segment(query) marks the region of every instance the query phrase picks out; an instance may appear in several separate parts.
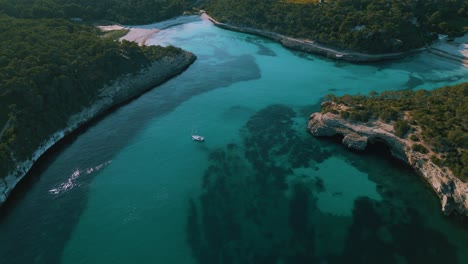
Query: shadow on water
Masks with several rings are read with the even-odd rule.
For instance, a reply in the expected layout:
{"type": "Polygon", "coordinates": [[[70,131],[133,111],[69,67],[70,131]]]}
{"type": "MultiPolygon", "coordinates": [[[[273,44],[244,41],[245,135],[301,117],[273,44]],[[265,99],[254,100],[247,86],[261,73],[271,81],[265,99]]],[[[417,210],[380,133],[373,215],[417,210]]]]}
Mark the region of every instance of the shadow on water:
{"type": "Polygon", "coordinates": [[[46,188],[39,194],[35,192],[34,198],[31,202],[28,191],[40,184],[40,177],[47,172],[48,164],[52,164],[55,158],[59,155],[62,148],[68,148],[64,144],[49,152],[46,158],[42,158],[31,170],[26,177],[18,186],[12,194],[0,212],[0,243],[3,247],[0,251],[0,259],[8,261],[4,263],[60,263],[60,258],[65,242],[69,239],[73,227],[77,224],[82,211],[86,207],[87,197],[82,194],[88,191],[88,184],[76,181],[74,189],[63,194],[51,196],[46,188]]]}
{"type": "Polygon", "coordinates": [[[260,78],[260,71],[252,55],[234,56],[224,53],[221,62],[214,64],[203,61],[210,58],[201,58],[182,74],[106,116],[81,129],[54,147],[43,156],[13,192],[11,197],[0,211],[0,259],[12,263],[60,263],[61,254],[87,203],[87,191],[94,177],[98,175],[97,170],[106,166],[113,158],[136,134],[148,121],[171,111],[182,103],[199,94],[238,82],[260,78]],[[127,125],[131,120],[131,126],[127,125]]]}
{"type": "Polygon", "coordinates": [[[363,198],[356,200],[353,212],[353,223],[349,229],[342,255],[330,258],[328,263],[438,263],[446,261],[449,263],[457,263],[456,252],[455,248],[448,240],[447,236],[435,230],[426,227],[423,220],[418,212],[411,208],[396,208],[385,203],[373,201],[368,198],[363,198]]]}
{"type": "Polygon", "coordinates": [[[295,50],[289,49],[288,49],[293,55],[302,59],[305,59],[311,61],[315,61],[319,55],[316,55],[308,53],[295,50]]]}
{"type": "Polygon", "coordinates": [[[258,49],[257,53],[258,55],[275,57],[277,55],[274,51],[263,44],[261,44],[265,42],[270,43],[272,43],[260,38],[248,36],[245,39],[246,42],[256,45],[258,49]]]}
{"type": "MultiPolygon", "coordinates": [[[[342,137],[335,137],[334,140],[344,152],[345,159],[356,168],[366,173],[371,180],[377,183],[377,188],[383,199],[382,201],[377,201],[366,198],[361,198],[355,201],[355,206],[353,210],[353,222],[349,229],[342,255],[330,258],[330,263],[371,263],[375,262],[384,263],[439,263],[444,260],[453,263],[462,263],[457,257],[457,247],[450,240],[449,235],[430,226],[426,219],[433,216],[427,214],[427,210],[441,218],[439,203],[437,198],[430,189],[408,164],[392,156],[388,146],[380,142],[369,145],[365,151],[349,151],[341,142],[342,137]]],[[[446,221],[450,219],[440,219],[446,221]]]]}
{"type": "MultiPolygon", "coordinates": [[[[416,204],[409,202],[410,196],[418,202],[427,198],[427,188],[423,188],[408,166],[397,160],[387,160],[389,152],[384,145],[377,144],[369,147],[368,152],[350,152],[341,145],[341,137],[321,140],[309,136],[303,137],[293,129],[295,117],[307,108],[294,110],[284,105],[271,105],[253,115],[244,127],[241,134],[244,143],[237,145],[231,144],[210,153],[210,164],[204,175],[202,196],[190,201],[187,223],[187,240],[198,263],[405,263],[438,263],[442,262],[457,263],[457,250],[462,250],[453,244],[448,235],[430,225],[427,220],[429,216],[416,204]],[[295,168],[313,168],[332,156],[341,158],[369,176],[369,180],[375,181],[382,199],[377,201],[363,196],[355,200],[352,216],[336,216],[320,211],[316,204],[318,193],[327,192],[326,186],[315,178],[293,174],[295,168]],[[408,194],[401,195],[398,190],[408,194]]],[[[438,202],[429,200],[431,210],[437,210],[438,202]]]]}
{"type": "Polygon", "coordinates": [[[404,85],[408,88],[407,89],[411,90],[425,83],[424,82],[421,78],[420,78],[413,75],[410,75],[408,80],[406,84],[404,85]]]}
{"type": "Polygon", "coordinates": [[[253,115],[241,133],[244,142],[241,146],[232,144],[212,152],[210,156],[211,163],[204,175],[203,184],[204,192],[198,201],[191,201],[187,228],[188,240],[192,246],[195,257],[202,263],[273,263],[280,258],[289,259],[297,263],[313,260],[313,247],[301,247],[313,237],[314,231],[304,216],[309,214],[307,208],[315,212],[315,201],[310,194],[311,188],[298,185],[293,188],[291,201],[284,199],[283,193],[287,190],[286,177],[292,172],[291,167],[286,164],[290,162],[299,166],[312,160],[319,160],[328,155],[312,144],[308,144],[292,130],[293,119],[297,114],[291,109],[282,105],[273,105],[253,115]],[[287,228],[291,224],[296,235],[291,240],[287,228]],[[284,255],[283,248],[290,248],[291,254],[284,255]],[[276,162],[275,158],[284,158],[286,163],[276,162]],[[303,151],[298,151],[298,145],[303,146],[303,151]],[[294,208],[288,213],[288,207],[294,208]]]}

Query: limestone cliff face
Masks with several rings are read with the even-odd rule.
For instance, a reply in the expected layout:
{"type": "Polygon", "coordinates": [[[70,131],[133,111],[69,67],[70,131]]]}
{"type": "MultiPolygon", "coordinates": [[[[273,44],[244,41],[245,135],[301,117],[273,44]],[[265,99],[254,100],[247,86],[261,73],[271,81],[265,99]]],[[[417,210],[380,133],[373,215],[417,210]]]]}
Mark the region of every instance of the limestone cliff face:
{"type": "Polygon", "coordinates": [[[369,142],[383,142],[390,147],[392,155],[404,161],[414,168],[429,184],[440,199],[443,213],[448,214],[455,212],[462,215],[468,216],[468,184],[463,182],[453,175],[449,168],[445,167],[440,167],[433,163],[428,154],[422,154],[411,149],[412,141],[399,138],[394,133],[393,126],[388,124],[377,121],[366,123],[354,123],[344,119],[340,115],[329,113],[315,113],[311,115],[308,125],[308,130],[315,136],[331,136],[339,134],[344,136],[342,142],[350,148],[364,150],[369,142]]]}
{"type": "Polygon", "coordinates": [[[69,118],[67,127],[52,134],[49,138],[44,140],[43,144],[31,155],[31,159],[16,162],[16,169],[12,171],[4,178],[0,178],[0,206],[4,203],[15,186],[27,173],[33,165],[39,158],[43,154],[51,147],[65,136],[98,116],[103,114],[113,107],[121,104],[142,94],[169,79],[181,73],[195,61],[196,56],[189,52],[185,52],[175,57],[165,57],[153,63],[149,66],[136,73],[126,75],[119,78],[101,89],[97,100],[85,109],[69,118]]]}

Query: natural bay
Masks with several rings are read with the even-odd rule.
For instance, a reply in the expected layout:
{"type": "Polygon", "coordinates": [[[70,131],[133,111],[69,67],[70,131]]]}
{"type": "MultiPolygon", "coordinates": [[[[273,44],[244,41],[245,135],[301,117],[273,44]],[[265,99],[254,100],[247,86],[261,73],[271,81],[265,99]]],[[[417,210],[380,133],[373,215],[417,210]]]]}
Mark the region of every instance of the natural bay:
{"type": "MultiPolygon", "coordinates": [[[[468,69],[453,62],[442,60],[427,54],[420,54],[398,61],[367,65],[354,65],[287,50],[275,43],[253,36],[218,29],[206,21],[197,21],[162,30],[146,43],[179,46],[196,54],[199,58],[186,72],[107,116],[84,131],[39,169],[33,171],[27,188],[20,188],[0,216],[0,259],[12,263],[195,263],[187,239],[190,198],[197,203],[198,215],[216,215],[211,222],[199,222],[198,231],[206,237],[201,248],[192,246],[202,259],[210,261],[215,253],[227,263],[243,260],[239,256],[246,253],[288,263],[287,254],[282,252],[287,234],[302,225],[298,219],[310,219],[305,230],[313,242],[294,235],[289,250],[297,255],[301,244],[318,261],[360,263],[363,252],[371,251],[367,260],[393,263],[391,258],[430,263],[457,259],[460,264],[467,262],[468,228],[440,215],[438,201],[418,176],[401,164],[386,159],[386,154],[377,149],[368,154],[350,152],[332,141],[312,138],[305,130],[308,114],[319,109],[318,103],[327,94],[364,94],[374,91],[427,88],[431,89],[450,84],[468,81],[468,69]],[[203,192],[213,203],[198,198],[202,192],[202,183],[210,166],[220,169],[208,175],[211,180],[203,192]],[[296,204],[294,186],[306,186],[308,191],[296,197],[306,197],[308,204],[296,204]],[[192,127],[208,139],[200,145],[190,140],[192,127]],[[235,242],[215,246],[214,241],[240,241],[254,249],[243,249],[235,242]],[[294,216],[292,208],[307,209],[305,215],[294,216]],[[287,152],[288,148],[309,150],[301,156],[295,152],[287,152]],[[268,185],[271,177],[289,183],[268,185]],[[232,225],[240,231],[238,237],[230,233],[232,225]],[[361,190],[351,186],[356,181],[365,186],[361,190]],[[222,185],[215,183],[227,175],[231,176],[222,185]],[[251,213],[250,202],[258,204],[255,213],[251,213]],[[328,200],[332,209],[322,211],[328,200]],[[353,209],[347,209],[360,195],[353,209]],[[270,245],[266,240],[277,241],[278,245],[270,245]],[[332,183],[349,180],[351,184],[332,183]],[[341,207],[335,203],[345,198],[341,207]],[[234,223],[230,225],[218,224],[225,221],[234,223]],[[210,247],[219,251],[207,253],[210,247]],[[345,177],[336,177],[342,170],[345,177]],[[274,206],[265,201],[275,201],[274,206]]],[[[310,260],[307,255],[294,261],[310,260]]]]}

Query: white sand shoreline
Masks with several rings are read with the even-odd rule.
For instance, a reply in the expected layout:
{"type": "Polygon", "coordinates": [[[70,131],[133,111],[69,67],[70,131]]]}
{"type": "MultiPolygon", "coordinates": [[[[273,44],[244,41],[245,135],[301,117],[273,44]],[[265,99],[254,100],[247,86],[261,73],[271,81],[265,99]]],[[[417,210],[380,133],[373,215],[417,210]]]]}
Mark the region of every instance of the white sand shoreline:
{"type": "Polygon", "coordinates": [[[180,16],[173,19],[168,20],[151,24],[143,25],[136,25],[132,26],[126,25],[117,25],[119,24],[104,26],[98,26],[98,28],[105,32],[107,31],[127,29],[129,32],[118,40],[125,40],[138,43],[140,45],[146,45],[146,42],[162,30],[175,26],[183,24],[194,21],[201,20],[200,16],[196,15],[190,15],[188,16],[180,16]]]}
{"type": "Polygon", "coordinates": [[[104,32],[112,31],[117,30],[128,30],[128,33],[119,39],[120,41],[125,40],[138,43],[141,46],[146,45],[146,41],[152,37],[160,31],[160,30],[155,28],[153,29],[149,29],[134,27],[125,26],[117,25],[111,25],[107,26],[98,26],[99,29],[104,32]]]}

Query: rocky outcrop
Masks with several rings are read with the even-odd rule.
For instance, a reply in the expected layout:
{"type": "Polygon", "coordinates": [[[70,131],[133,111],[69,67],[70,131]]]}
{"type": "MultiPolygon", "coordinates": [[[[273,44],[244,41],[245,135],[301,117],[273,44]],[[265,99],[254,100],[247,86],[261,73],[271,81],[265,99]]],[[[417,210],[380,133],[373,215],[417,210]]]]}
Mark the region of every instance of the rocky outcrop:
{"type": "Polygon", "coordinates": [[[390,148],[392,155],[404,161],[414,168],[416,172],[422,176],[429,184],[440,199],[443,213],[448,214],[454,212],[468,217],[468,184],[463,182],[452,174],[449,168],[445,167],[440,167],[432,162],[429,155],[411,150],[412,143],[410,140],[399,138],[394,133],[393,126],[388,124],[377,121],[366,123],[356,123],[343,119],[340,115],[331,113],[315,113],[311,115],[308,125],[308,130],[315,136],[331,136],[339,134],[344,136],[342,142],[350,148],[364,150],[369,142],[383,142],[390,148]]]}
{"type": "Polygon", "coordinates": [[[114,107],[122,104],[138,96],[182,72],[194,62],[197,57],[193,54],[188,52],[184,52],[179,55],[174,57],[166,57],[154,62],[149,66],[143,69],[138,72],[122,76],[100,90],[96,101],[80,112],[74,115],[69,118],[67,127],[52,134],[49,138],[44,140],[43,144],[32,154],[30,159],[17,162],[15,170],[11,172],[4,178],[0,178],[0,207],[5,201],[16,185],[28,172],[33,165],[39,158],[43,154],[56,143],[67,135],[84,125],[93,119],[114,107]]]}
{"type": "Polygon", "coordinates": [[[225,29],[245,33],[252,34],[268,38],[278,42],[287,48],[300,51],[321,55],[335,60],[339,60],[356,63],[374,62],[386,60],[398,59],[413,53],[425,50],[425,48],[418,49],[406,52],[378,54],[371,54],[340,50],[322,45],[310,40],[294,38],[273,32],[269,31],[246,27],[241,27],[219,22],[208,15],[204,12],[203,17],[211,21],[216,26],[225,29]]]}

